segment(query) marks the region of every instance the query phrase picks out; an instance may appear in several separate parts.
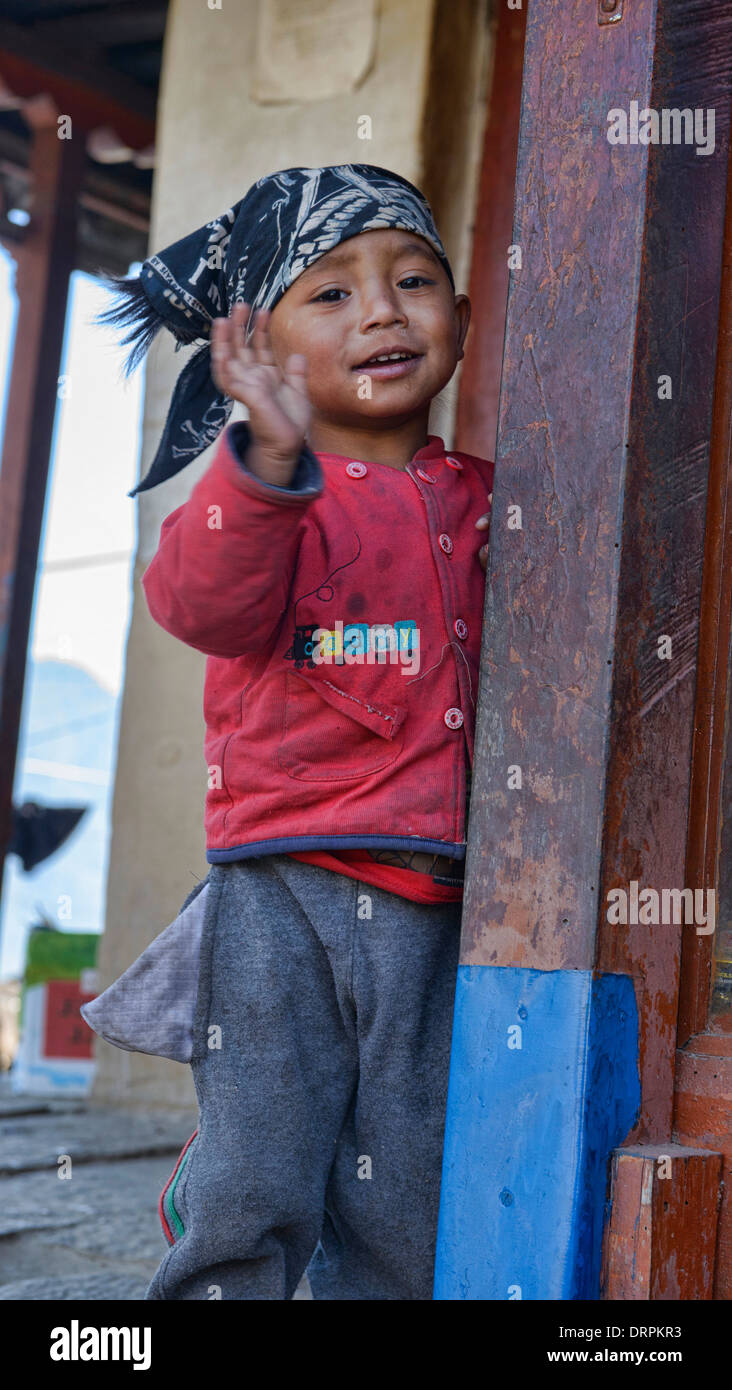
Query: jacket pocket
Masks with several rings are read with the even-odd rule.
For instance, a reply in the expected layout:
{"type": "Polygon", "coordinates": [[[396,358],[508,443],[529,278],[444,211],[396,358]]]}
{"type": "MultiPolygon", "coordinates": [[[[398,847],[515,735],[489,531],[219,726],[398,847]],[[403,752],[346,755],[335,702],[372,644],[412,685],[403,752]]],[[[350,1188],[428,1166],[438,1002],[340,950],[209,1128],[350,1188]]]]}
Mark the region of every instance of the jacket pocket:
{"type": "Polygon", "coordinates": [[[79,1010],[90,1028],[109,1043],[124,1050],[136,1051],[186,1063],[190,1062],[193,1048],[193,1028],[199,983],[201,942],[208,898],[209,876],[190,894],[178,915],[117,980],[93,1000],[81,1006],[79,1010]]]}
{"type": "Polygon", "coordinates": [[[285,679],[284,726],[278,754],[280,766],[293,778],[306,781],[355,780],[385,768],[398,757],[403,745],[403,724],[407,712],[405,707],[351,693],[325,677],[287,671],[285,679]]]}

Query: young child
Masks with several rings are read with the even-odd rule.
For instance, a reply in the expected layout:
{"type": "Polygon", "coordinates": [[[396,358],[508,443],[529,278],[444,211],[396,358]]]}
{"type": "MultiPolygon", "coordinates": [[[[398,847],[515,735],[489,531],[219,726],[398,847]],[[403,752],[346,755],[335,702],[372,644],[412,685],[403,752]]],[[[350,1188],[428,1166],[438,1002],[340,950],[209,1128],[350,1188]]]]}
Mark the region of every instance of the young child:
{"type": "Polygon", "coordinates": [[[210,337],[179,378],[160,448],[140,491],[175,473],[221,433],[234,399],[246,405],[249,420],[227,425],[209,468],[161,528],[159,547],[142,580],[151,615],[168,632],[205,654],[207,893],[198,967],[191,1063],[201,1117],[161,1197],[160,1214],[170,1246],[146,1293],[147,1299],[291,1299],[306,1268],[314,1299],[431,1299],[484,595],[484,569],[493,464],[446,448],[428,429],[429,406],[461,359],[469,318],[424,197],[406,179],[374,165],[284,170],[258,181],[236,208],[145,263],[116,320],[136,324],[134,358],[145,351],[162,322],[183,342],[210,337]]]}

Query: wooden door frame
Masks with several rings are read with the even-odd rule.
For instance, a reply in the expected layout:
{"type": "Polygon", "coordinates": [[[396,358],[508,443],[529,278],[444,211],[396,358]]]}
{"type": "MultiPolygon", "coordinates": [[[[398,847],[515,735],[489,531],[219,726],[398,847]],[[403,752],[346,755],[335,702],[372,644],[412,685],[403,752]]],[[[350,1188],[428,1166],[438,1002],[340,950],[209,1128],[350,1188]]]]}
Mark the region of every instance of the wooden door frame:
{"type": "MultiPolygon", "coordinates": [[[[732,140],[727,183],[727,198],[711,446],[699,636],[686,869],[686,884],[693,888],[716,887],[718,905],[719,859],[723,785],[726,750],[725,728],[730,696],[730,642],[732,630],[732,140]]],[[[711,1032],[732,1036],[732,1011],[715,1021],[709,1019],[715,936],[683,932],[677,1046],[684,1047],[695,1034],[711,1032]]]]}
{"type": "MultiPolygon", "coordinates": [[[[522,263],[511,275],[506,321],[463,922],[448,1101],[435,1298],[598,1298],[599,1252],[610,1150],[672,1143],[681,926],[612,923],[607,909],[611,889],[685,887],[695,687],[711,439],[732,84],[732,3],[697,3],[692,26],[682,0],[644,0],[614,7],[614,22],[586,0],[531,0],[528,13],[512,242],[522,249],[522,263]],[[709,158],[674,144],[608,150],[606,114],[632,100],[652,109],[715,108],[718,143],[709,158]],[[666,374],[674,383],[674,406],[665,408],[659,386],[666,374]],[[505,1047],[509,1023],[524,1039],[511,1058],[505,1047]],[[657,644],[671,635],[673,662],[662,667],[657,644]],[[506,776],[518,766],[524,773],[518,796],[506,776]],[[549,1112],[559,1117],[547,1145],[549,1112]],[[519,506],[521,527],[508,525],[519,506]]],[[[695,1191],[709,1193],[719,1154],[675,1154],[678,1182],[690,1165],[703,1175],[695,1191]]],[[[492,254],[478,228],[475,256],[492,254]]]]}

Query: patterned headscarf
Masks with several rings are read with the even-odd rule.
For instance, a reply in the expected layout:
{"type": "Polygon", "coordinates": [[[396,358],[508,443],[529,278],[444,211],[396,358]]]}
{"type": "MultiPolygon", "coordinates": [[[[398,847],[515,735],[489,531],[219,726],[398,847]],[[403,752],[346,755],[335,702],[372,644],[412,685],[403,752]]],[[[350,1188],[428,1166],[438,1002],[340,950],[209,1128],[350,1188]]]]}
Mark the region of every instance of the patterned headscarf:
{"type": "MultiPolygon", "coordinates": [[[[130,328],[123,342],[133,346],[127,363],[129,371],[144,357],[160,327],[165,326],[177,339],[177,347],[210,337],[212,318],[228,315],[233,303],[246,301],[251,307],[248,331],[252,330],[254,309],[272,309],[301,272],[340,242],[364,232],[382,228],[397,228],[417,233],[433,247],[454,287],[453,275],[426,199],[408,180],[388,170],[364,163],[316,168],[291,168],[260,178],[233,208],[144,262],[139,277],[113,282],[120,296],[100,320],[130,328]]],[[[175,475],[217,438],[229,418],[234,401],[217,389],[210,372],[210,348],[207,342],[187,363],[177,381],[161,441],[145,478],[129,493],[131,497],[175,475]]]]}

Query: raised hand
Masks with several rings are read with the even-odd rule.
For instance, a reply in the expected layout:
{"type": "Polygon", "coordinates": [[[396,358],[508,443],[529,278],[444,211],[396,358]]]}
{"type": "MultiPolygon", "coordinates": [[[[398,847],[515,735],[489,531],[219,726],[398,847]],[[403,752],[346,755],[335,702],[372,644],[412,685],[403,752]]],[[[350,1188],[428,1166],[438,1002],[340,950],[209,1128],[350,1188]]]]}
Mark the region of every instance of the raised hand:
{"type": "Polygon", "coordinates": [[[211,346],[212,375],[218,389],[247,406],[252,440],[246,459],[246,467],[266,482],[279,486],[288,486],[292,479],[311,416],[311,406],[306,387],[307,360],[302,354],[290,354],[282,370],[276,363],[269,335],[269,310],[255,310],[253,332],[249,345],[245,340],[245,329],[250,307],[246,302],[233,305],[229,318],[217,318],[212,321],[211,346]]]}

